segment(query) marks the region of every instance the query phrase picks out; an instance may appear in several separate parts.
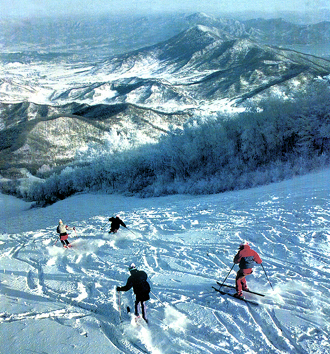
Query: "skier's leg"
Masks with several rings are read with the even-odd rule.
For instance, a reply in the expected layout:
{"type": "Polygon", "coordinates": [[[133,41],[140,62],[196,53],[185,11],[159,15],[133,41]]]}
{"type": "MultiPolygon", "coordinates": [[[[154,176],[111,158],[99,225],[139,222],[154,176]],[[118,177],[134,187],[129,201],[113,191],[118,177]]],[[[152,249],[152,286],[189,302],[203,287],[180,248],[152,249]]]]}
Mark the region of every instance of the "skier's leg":
{"type": "Polygon", "coordinates": [[[242,273],[245,277],[241,279],[242,289],[244,290],[248,290],[247,281],[246,283],[246,278],[245,278],[246,276],[251,274],[254,271],[251,269],[244,269],[242,272],[242,273]]]}
{"type": "Polygon", "coordinates": [[[247,290],[248,289],[246,279],[245,277],[241,279],[241,282],[242,290],[247,290]]]}
{"type": "Polygon", "coordinates": [[[245,277],[245,275],[241,273],[243,272],[240,269],[237,273],[236,278],[236,290],[238,295],[241,295],[242,293],[242,281],[245,277]]]}
{"type": "Polygon", "coordinates": [[[141,306],[142,316],[145,321],[148,322],[147,318],[146,317],[146,307],[144,302],[142,300],[141,302],[141,306]]]}
{"type": "Polygon", "coordinates": [[[135,315],[138,316],[139,316],[138,306],[139,304],[139,300],[135,300],[135,315]]]}

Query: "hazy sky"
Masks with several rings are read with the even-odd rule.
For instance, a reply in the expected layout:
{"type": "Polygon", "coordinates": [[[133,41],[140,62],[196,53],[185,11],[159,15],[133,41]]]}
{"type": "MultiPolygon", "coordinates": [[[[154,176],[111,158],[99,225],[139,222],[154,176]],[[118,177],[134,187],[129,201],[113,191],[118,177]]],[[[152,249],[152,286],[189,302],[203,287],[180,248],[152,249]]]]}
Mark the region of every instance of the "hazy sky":
{"type": "Polygon", "coordinates": [[[0,0],[0,16],[5,17],[11,15],[23,17],[52,15],[57,14],[61,15],[86,13],[88,14],[125,12],[134,13],[149,12],[177,11],[190,13],[197,12],[204,12],[208,14],[213,14],[233,12],[258,11],[272,12],[291,11],[297,11],[308,12],[313,10],[330,9],[330,0],[242,0],[139,0],[0,0]]]}

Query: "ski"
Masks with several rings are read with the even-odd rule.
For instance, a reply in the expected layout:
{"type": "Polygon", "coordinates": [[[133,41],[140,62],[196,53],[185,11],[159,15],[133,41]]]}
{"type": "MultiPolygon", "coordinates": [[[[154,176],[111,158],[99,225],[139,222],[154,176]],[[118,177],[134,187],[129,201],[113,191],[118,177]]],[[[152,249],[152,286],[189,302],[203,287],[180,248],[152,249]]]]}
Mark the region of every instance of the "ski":
{"type": "Polygon", "coordinates": [[[121,310],[121,296],[120,292],[119,292],[115,290],[117,294],[118,308],[119,315],[119,319],[121,323],[123,322],[121,310]]]}
{"type": "Polygon", "coordinates": [[[257,306],[259,305],[259,303],[252,300],[246,299],[242,297],[243,298],[238,298],[234,296],[235,295],[227,292],[221,291],[221,290],[216,288],[212,286],[212,288],[218,292],[223,295],[227,295],[234,298],[235,299],[236,299],[240,301],[244,301],[243,302],[251,304],[257,306]]]}
{"type": "MultiPolygon", "coordinates": [[[[254,294],[260,296],[265,296],[265,295],[260,293],[249,290],[244,290],[242,291],[248,292],[252,294],[254,294]]],[[[217,283],[220,287],[223,286],[231,288],[236,289],[236,287],[231,285],[222,284],[218,282],[217,283]]]]}

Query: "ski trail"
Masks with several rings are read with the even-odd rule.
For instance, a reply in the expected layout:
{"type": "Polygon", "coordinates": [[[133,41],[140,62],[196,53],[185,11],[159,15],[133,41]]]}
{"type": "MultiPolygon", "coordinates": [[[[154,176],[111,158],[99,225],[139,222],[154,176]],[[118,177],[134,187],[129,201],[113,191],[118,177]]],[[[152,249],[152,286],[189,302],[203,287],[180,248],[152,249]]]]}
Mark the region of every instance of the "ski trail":
{"type": "Polygon", "coordinates": [[[22,321],[28,319],[33,319],[38,320],[47,318],[52,319],[57,319],[61,318],[70,319],[78,319],[90,316],[90,314],[81,313],[72,311],[68,309],[60,309],[62,310],[49,311],[39,312],[41,313],[31,312],[14,314],[0,313],[0,323],[7,322],[22,321]]]}
{"type": "MultiPolygon", "coordinates": [[[[227,342],[231,343],[232,347],[239,347],[243,350],[249,348],[253,348],[254,344],[245,334],[244,327],[241,327],[233,320],[231,315],[222,313],[219,311],[214,311],[214,315],[216,318],[222,329],[223,333],[227,338],[227,342]]],[[[252,354],[257,352],[251,351],[252,354]]]]}
{"type": "MultiPolygon", "coordinates": [[[[69,305],[89,312],[88,314],[74,313],[69,313],[64,310],[36,313],[8,314],[4,313],[0,315],[0,322],[5,323],[30,319],[40,320],[46,318],[56,321],[60,319],[74,319],[78,320],[87,316],[91,316],[98,320],[103,333],[116,352],[121,353],[150,353],[135,343],[123,340],[117,340],[122,336],[113,328],[113,311],[109,309],[108,305],[104,306],[103,300],[98,306],[93,299],[94,292],[96,291],[95,282],[90,280],[102,275],[104,281],[111,281],[107,273],[103,270],[109,263],[104,261],[93,254],[60,253],[60,261],[48,262],[50,266],[55,265],[59,274],[69,274],[66,278],[58,275],[45,274],[43,260],[30,257],[26,258],[21,255],[21,251],[27,247],[29,243],[22,243],[12,248],[9,256],[17,261],[25,264],[30,268],[26,274],[26,283],[31,292],[39,291],[40,295],[45,298],[56,303],[69,305]],[[63,285],[57,291],[53,286],[60,280],[63,285]],[[86,264],[90,265],[88,269],[81,265],[86,264]]],[[[86,330],[80,330],[81,335],[87,336],[86,330]]],[[[74,326],[79,327],[78,322],[74,326]]]]}
{"type": "MultiPolygon", "coordinates": [[[[69,235],[76,247],[64,250],[59,243],[55,246],[55,227],[36,229],[31,233],[26,216],[22,234],[1,234],[1,285],[0,296],[6,306],[0,317],[1,328],[15,340],[19,338],[10,328],[14,324],[38,330],[48,321],[49,329],[66,326],[73,336],[77,334],[77,343],[94,338],[104,346],[100,353],[154,353],[171,354],[176,353],[199,354],[290,354],[326,354],[330,346],[328,335],[330,306],[327,302],[330,295],[327,254],[330,237],[327,228],[330,216],[327,190],[318,197],[314,192],[304,198],[301,188],[285,187],[278,185],[214,196],[157,198],[150,200],[98,195],[80,195],[41,210],[29,210],[29,216],[36,226],[36,214],[57,224],[60,212],[73,210],[70,223],[74,220],[78,236],[69,235]],[[263,298],[245,295],[261,303],[259,307],[252,307],[238,300],[217,293],[211,288],[217,281],[222,282],[229,272],[239,243],[247,238],[260,255],[274,290],[270,286],[262,268],[257,266],[247,280],[250,289],[266,294],[263,298]],[[140,331],[123,315],[123,324],[119,323],[119,315],[113,299],[115,286],[125,284],[129,274],[127,266],[132,262],[147,272],[154,296],[147,303],[148,331],[140,331]],[[115,236],[98,231],[108,219],[100,214],[108,212],[105,207],[114,204],[136,236],[122,227],[115,236]],[[83,213],[82,202],[86,205],[90,202],[103,208],[90,211],[91,219],[77,217],[75,213],[83,213]]],[[[122,295],[122,308],[134,306],[134,296],[132,290],[122,295]]],[[[234,286],[237,265],[225,282],[234,286]]],[[[75,352],[68,344],[62,353],[75,352]]]]}
{"type": "Polygon", "coordinates": [[[308,354],[304,349],[292,342],[290,338],[291,334],[288,336],[284,336],[283,333],[282,326],[280,327],[278,326],[278,322],[275,322],[272,316],[270,316],[268,312],[265,308],[261,308],[255,309],[248,305],[248,308],[255,325],[261,333],[264,340],[274,352],[279,352],[277,353],[286,352],[290,353],[294,352],[298,354],[308,354]]]}
{"type": "Polygon", "coordinates": [[[27,274],[27,284],[28,288],[31,288],[29,289],[34,290],[38,287],[34,280],[34,276],[32,270],[29,270],[27,274]]]}
{"type": "MultiPolygon", "coordinates": [[[[221,320],[221,316],[217,315],[218,310],[213,310],[212,312],[214,317],[216,320],[217,321],[216,326],[218,328],[220,327],[220,329],[218,329],[226,338],[231,338],[229,339],[234,341],[232,342],[239,344],[239,342],[228,330],[221,320]]],[[[219,353],[219,354],[226,353],[232,353],[232,349],[228,348],[229,349],[222,348],[221,345],[219,349],[218,347],[219,353]]]]}
{"type": "Polygon", "coordinates": [[[148,353],[148,352],[141,350],[140,350],[136,347],[130,344],[129,341],[125,340],[126,339],[121,340],[117,339],[121,337],[119,329],[118,331],[114,325],[108,322],[103,320],[99,320],[98,322],[101,330],[104,335],[107,339],[112,345],[115,350],[118,350],[118,353],[133,353],[131,354],[148,353]]]}

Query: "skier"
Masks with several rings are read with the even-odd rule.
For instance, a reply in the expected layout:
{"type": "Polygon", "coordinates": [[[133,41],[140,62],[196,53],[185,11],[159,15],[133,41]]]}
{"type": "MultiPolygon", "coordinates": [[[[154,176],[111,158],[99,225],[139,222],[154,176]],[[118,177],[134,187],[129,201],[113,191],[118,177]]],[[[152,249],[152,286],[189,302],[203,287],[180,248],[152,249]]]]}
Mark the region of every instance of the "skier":
{"type": "Polygon", "coordinates": [[[238,298],[243,298],[242,290],[249,290],[246,281],[245,277],[253,272],[252,267],[256,264],[254,263],[260,264],[263,262],[257,252],[251,249],[248,242],[244,241],[244,242],[240,244],[239,251],[235,256],[233,261],[235,264],[239,264],[239,269],[236,276],[236,289],[237,293],[233,295],[238,298]]]}
{"type": "Polygon", "coordinates": [[[111,217],[110,216],[109,221],[111,221],[111,224],[109,233],[115,233],[119,230],[120,226],[121,225],[126,228],[126,226],[124,222],[120,219],[118,215],[115,217],[111,217]]]}
{"type": "Polygon", "coordinates": [[[59,233],[60,240],[63,246],[63,247],[68,248],[66,247],[71,247],[71,246],[68,240],[68,235],[67,230],[71,230],[71,229],[75,230],[75,227],[71,228],[67,226],[69,225],[64,225],[61,219],[59,220],[59,224],[57,227],[57,233],[59,233]]]}
{"type": "Polygon", "coordinates": [[[138,307],[139,303],[141,304],[142,318],[148,323],[146,316],[146,311],[145,307],[144,302],[150,299],[149,292],[150,294],[150,286],[147,280],[147,274],[143,271],[137,269],[133,262],[129,267],[130,275],[125,286],[116,288],[117,291],[126,291],[130,290],[133,286],[133,290],[136,296],[135,305],[135,314],[138,318],[139,314],[138,307]]]}

